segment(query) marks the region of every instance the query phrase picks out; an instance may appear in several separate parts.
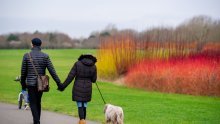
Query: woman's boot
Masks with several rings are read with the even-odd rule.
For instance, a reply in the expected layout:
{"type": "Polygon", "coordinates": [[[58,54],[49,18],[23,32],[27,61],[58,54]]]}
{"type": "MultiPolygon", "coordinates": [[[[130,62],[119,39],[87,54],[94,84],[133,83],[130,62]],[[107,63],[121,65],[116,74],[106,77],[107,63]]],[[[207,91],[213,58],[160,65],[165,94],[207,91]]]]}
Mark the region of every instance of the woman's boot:
{"type": "Polygon", "coordinates": [[[83,119],[82,118],[79,122],[79,124],[86,124],[86,121],[83,119]]]}

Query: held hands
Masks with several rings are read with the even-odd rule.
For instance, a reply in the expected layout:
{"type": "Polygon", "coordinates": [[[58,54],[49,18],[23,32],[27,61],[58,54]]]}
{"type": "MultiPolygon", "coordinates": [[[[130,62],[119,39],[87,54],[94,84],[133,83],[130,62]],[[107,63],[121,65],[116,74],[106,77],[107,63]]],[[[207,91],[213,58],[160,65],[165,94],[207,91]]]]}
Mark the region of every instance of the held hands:
{"type": "Polygon", "coordinates": [[[59,83],[56,85],[58,86],[57,90],[62,91],[64,91],[65,88],[64,88],[63,84],[59,83]]]}

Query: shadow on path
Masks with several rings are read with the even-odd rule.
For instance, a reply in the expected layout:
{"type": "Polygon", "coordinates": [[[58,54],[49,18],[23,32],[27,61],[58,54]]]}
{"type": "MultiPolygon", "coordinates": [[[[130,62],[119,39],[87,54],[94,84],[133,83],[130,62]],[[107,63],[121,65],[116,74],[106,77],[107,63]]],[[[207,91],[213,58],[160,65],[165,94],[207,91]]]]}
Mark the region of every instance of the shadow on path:
{"type": "MultiPolygon", "coordinates": [[[[31,111],[29,110],[22,110],[24,109],[19,110],[17,106],[15,105],[3,103],[0,103],[0,124],[32,124],[32,118],[31,111]]],[[[60,114],[52,112],[42,110],[41,120],[41,124],[77,124],[79,119],[71,116],[60,114]]],[[[101,123],[91,121],[87,121],[87,124],[99,124],[101,123]]]]}

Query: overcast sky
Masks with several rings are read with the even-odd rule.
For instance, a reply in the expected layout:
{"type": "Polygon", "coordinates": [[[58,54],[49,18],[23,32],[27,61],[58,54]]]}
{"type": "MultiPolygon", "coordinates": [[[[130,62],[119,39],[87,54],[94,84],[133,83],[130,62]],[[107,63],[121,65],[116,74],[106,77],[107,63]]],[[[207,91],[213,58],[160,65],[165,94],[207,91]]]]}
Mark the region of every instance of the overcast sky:
{"type": "Polygon", "coordinates": [[[88,37],[92,31],[99,31],[103,29],[110,24],[114,24],[117,28],[122,29],[131,28],[136,30],[141,31],[150,27],[157,26],[175,26],[190,18],[194,16],[202,15],[206,15],[211,17],[214,19],[220,19],[220,0],[0,0],[0,34],[4,34],[12,32],[33,32],[37,30],[41,32],[45,32],[49,31],[53,32],[56,31],[66,33],[71,37],[88,37]]]}

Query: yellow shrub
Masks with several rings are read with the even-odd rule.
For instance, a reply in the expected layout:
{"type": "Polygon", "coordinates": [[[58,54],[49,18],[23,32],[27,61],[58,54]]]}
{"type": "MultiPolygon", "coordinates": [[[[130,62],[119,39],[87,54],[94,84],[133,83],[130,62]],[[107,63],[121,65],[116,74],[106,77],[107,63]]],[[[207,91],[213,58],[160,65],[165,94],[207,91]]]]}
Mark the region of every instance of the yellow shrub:
{"type": "Polygon", "coordinates": [[[111,50],[105,49],[100,49],[98,52],[98,58],[97,56],[98,60],[97,65],[98,72],[98,76],[102,78],[103,80],[103,78],[107,79],[111,79],[117,77],[117,73],[114,60],[113,55],[111,52],[111,50]]]}

